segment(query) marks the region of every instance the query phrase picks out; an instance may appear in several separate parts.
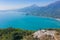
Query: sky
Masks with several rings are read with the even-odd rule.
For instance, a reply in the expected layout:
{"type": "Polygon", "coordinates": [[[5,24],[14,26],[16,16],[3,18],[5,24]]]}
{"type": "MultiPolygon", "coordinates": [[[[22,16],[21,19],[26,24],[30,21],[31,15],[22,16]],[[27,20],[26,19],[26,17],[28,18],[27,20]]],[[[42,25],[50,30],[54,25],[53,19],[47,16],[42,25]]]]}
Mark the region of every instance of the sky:
{"type": "Polygon", "coordinates": [[[47,6],[47,5],[57,1],[59,0],[0,0],[0,10],[4,10],[15,9],[22,8],[33,5],[34,4],[35,4],[41,7],[42,6],[47,6]]]}

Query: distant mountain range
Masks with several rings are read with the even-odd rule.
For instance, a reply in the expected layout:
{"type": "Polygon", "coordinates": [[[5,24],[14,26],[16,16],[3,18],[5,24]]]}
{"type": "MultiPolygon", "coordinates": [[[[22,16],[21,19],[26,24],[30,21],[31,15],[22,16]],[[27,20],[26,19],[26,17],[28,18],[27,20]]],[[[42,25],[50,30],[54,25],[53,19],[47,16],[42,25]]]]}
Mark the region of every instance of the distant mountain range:
{"type": "Polygon", "coordinates": [[[13,10],[13,11],[22,12],[26,12],[26,15],[33,15],[38,16],[51,17],[56,18],[60,18],[60,1],[58,1],[56,2],[44,7],[40,7],[34,4],[34,5],[20,9],[13,10]]]}
{"type": "Polygon", "coordinates": [[[16,11],[21,12],[26,12],[26,15],[31,15],[42,16],[49,17],[60,18],[60,1],[58,1],[56,2],[44,7],[40,7],[36,5],[35,4],[29,7],[26,7],[22,9],[19,9],[16,11]]]}

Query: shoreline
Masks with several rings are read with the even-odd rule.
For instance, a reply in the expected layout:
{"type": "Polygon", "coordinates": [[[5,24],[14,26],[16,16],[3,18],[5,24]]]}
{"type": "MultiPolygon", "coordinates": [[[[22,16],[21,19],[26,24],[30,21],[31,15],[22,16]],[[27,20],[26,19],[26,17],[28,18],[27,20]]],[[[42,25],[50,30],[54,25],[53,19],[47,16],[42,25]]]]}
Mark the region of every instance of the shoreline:
{"type": "Polygon", "coordinates": [[[60,19],[58,18],[55,19],[58,21],[60,21],[60,19]]]}

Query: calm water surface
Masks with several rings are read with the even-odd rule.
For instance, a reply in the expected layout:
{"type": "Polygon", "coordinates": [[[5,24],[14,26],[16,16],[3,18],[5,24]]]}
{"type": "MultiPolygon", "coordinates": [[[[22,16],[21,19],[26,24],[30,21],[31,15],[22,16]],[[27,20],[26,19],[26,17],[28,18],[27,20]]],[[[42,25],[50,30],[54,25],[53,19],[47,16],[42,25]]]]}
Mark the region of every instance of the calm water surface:
{"type": "Polygon", "coordinates": [[[7,28],[11,26],[11,27],[24,29],[29,30],[36,30],[44,28],[60,28],[60,22],[52,18],[46,18],[34,16],[26,16],[25,13],[19,12],[21,13],[17,12],[19,13],[15,12],[7,12],[5,13],[1,12],[0,15],[0,28],[7,28]]]}

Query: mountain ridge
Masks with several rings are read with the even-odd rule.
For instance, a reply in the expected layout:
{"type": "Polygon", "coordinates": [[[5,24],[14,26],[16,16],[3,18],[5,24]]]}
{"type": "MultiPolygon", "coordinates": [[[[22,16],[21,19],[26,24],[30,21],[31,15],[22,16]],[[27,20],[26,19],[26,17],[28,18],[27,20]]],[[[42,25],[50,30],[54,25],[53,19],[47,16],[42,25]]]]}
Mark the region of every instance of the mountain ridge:
{"type": "Polygon", "coordinates": [[[31,6],[26,7],[24,8],[12,10],[8,10],[10,11],[14,11],[21,12],[25,12],[27,16],[28,15],[33,15],[38,16],[51,17],[56,18],[60,18],[60,1],[57,1],[53,3],[48,5],[49,6],[41,7],[37,6],[39,5],[34,4],[31,6]]]}
{"type": "Polygon", "coordinates": [[[32,6],[21,9],[18,11],[25,12],[30,15],[43,16],[56,18],[60,18],[60,1],[58,1],[56,2],[44,7],[40,7],[35,5],[32,5],[32,6]]]}

